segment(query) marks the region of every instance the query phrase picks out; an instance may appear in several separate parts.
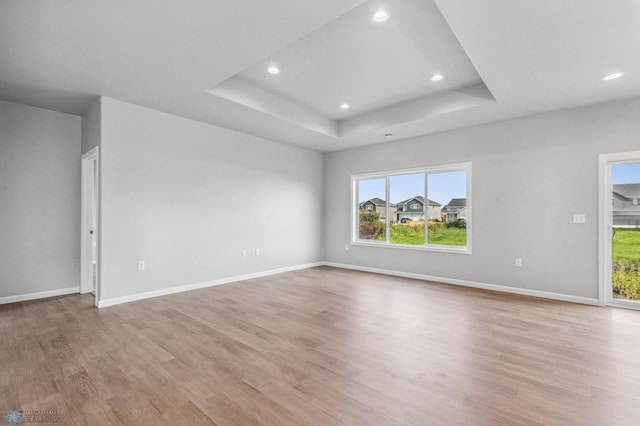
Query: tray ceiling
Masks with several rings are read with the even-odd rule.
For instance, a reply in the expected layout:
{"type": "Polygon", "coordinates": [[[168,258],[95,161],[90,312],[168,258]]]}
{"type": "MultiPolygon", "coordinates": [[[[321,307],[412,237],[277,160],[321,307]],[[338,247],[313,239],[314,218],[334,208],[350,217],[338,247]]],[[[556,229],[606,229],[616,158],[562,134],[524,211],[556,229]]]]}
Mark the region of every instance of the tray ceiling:
{"type": "Polygon", "coordinates": [[[381,0],[375,1],[353,0],[193,0],[187,4],[170,0],[105,1],[101,0],[3,0],[0,4],[0,99],[80,115],[99,96],[109,97],[294,146],[326,152],[435,133],[524,116],[640,96],[640,2],[636,0],[570,0],[541,2],[534,0],[381,0]],[[372,15],[382,8],[389,13],[386,22],[373,22],[372,15]],[[269,74],[265,68],[278,65],[280,74],[269,74]],[[609,81],[603,77],[616,72],[622,75],[609,81]],[[444,77],[437,82],[430,79],[437,73],[444,77]]]}
{"type": "Polygon", "coordinates": [[[494,100],[433,1],[426,0],[367,1],[303,38],[242,71],[208,91],[212,94],[323,134],[336,137],[349,136],[361,132],[427,118],[435,115],[473,107],[494,100]],[[387,18],[381,23],[372,18],[380,13],[387,18]]]}

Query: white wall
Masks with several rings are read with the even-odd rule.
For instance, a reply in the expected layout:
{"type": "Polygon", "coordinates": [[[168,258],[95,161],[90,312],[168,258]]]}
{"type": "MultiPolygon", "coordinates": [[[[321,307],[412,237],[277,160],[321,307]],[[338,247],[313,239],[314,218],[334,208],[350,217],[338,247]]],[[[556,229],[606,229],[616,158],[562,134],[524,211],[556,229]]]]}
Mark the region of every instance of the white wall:
{"type": "Polygon", "coordinates": [[[264,271],[323,261],[323,155],[284,145],[103,97],[101,154],[102,176],[102,297],[109,299],[264,271]],[[145,271],[136,271],[137,260],[146,261],[145,271]],[[248,257],[243,259],[239,254],[243,249],[248,251],[248,257]],[[262,256],[253,255],[256,248],[262,249],[262,256]]]}
{"type": "Polygon", "coordinates": [[[79,286],[80,229],[80,167],[81,119],[77,116],[6,102],[0,100],[0,296],[4,301],[21,300],[31,293],[50,292],[79,286]]]}
{"type": "Polygon", "coordinates": [[[640,99],[626,101],[541,115],[352,150],[327,154],[325,160],[325,259],[330,262],[383,269],[590,298],[598,298],[598,157],[600,153],[640,150],[640,99]],[[473,254],[468,255],[354,246],[345,251],[344,245],[349,242],[350,174],[461,162],[473,162],[473,254]],[[583,225],[572,224],[572,213],[586,213],[587,223],[583,225]],[[523,268],[514,268],[515,256],[523,259],[523,268]]]}

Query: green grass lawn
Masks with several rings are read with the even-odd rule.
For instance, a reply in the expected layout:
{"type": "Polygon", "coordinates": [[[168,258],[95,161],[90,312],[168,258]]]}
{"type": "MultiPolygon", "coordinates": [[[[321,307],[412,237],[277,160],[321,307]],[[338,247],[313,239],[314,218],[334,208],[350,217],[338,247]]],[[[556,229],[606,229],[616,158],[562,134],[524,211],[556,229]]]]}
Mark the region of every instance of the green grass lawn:
{"type": "Polygon", "coordinates": [[[428,242],[431,244],[461,246],[466,246],[466,228],[453,227],[447,228],[444,226],[437,226],[435,227],[430,227],[428,234],[428,242]]]}
{"type": "Polygon", "coordinates": [[[613,293],[615,297],[636,300],[640,300],[640,272],[637,267],[640,262],[640,229],[632,228],[616,228],[616,232],[612,242],[612,258],[613,264],[612,281],[613,293]]]}
{"type": "MultiPolygon", "coordinates": [[[[466,246],[466,228],[452,227],[448,228],[442,225],[438,225],[429,227],[428,240],[429,244],[447,245],[454,246],[466,246]]],[[[390,242],[396,244],[424,245],[424,227],[399,224],[391,224],[390,233],[390,242]]],[[[385,240],[385,236],[381,236],[381,240],[385,240]]]]}
{"type": "Polygon", "coordinates": [[[640,229],[632,228],[616,228],[616,232],[613,239],[612,248],[613,260],[614,262],[627,261],[640,261],[640,229]]]}

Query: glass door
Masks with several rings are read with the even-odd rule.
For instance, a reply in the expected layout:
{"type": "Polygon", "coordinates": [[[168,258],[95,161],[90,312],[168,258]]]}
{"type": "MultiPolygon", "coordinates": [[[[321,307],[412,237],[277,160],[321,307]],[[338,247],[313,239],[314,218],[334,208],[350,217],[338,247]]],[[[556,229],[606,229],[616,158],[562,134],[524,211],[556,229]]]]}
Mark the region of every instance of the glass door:
{"type": "Polygon", "coordinates": [[[601,210],[603,218],[601,230],[602,240],[601,260],[604,264],[602,281],[603,303],[609,305],[640,309],[640,152],[613,154],[601,156],[602,189],[601,198],[601,203],[605,203],[601,210]]]}

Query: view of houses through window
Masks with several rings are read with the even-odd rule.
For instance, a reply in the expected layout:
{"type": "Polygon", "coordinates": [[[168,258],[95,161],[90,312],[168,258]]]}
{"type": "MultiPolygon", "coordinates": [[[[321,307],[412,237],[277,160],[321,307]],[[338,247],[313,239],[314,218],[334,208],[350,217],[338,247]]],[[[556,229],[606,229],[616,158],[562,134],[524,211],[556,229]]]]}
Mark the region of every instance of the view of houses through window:
{"type": "Polygon", "coordinates": [[[361,242],[366,241],[393,244],[419,246],[442,246],[467,247],[469,227],[468,183],[470,179],[470,164],[431,168],[403,173],[395,172],[382,175],[354,176],[355,203],[354,208],[356,212],[354,239],[361,242]]]}

